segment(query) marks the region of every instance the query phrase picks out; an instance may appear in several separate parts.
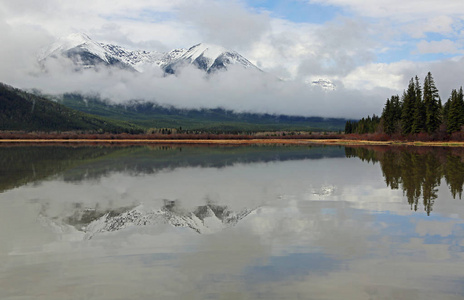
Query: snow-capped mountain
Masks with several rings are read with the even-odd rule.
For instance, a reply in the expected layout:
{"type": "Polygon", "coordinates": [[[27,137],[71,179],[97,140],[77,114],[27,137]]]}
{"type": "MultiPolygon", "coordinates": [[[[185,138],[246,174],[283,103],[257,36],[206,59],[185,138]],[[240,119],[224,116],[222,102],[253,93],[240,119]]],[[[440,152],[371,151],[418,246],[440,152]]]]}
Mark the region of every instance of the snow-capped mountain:
{"type": "Polygon", "coordinates": [[[220,46],[204,44],[199,44],[187,49],[175,49],[166,53],[153,51],[137,50],[129,50],[117,45],[106,44],[93,41],[90,37],[84,34],[72,34],[64,38],[58,40],[39,55],[39,61],[44,62],[49,59],[64,57],[70,59],[78,69],[83,68],[95,68],[101,66],[114,66],[121,68],[142,72],[148,68],[159,67],[165,72],[173,75],[186,65],[192,65],[208,73],[224,69],[231,65],[239,65],[245,68],[260,70],[245,58],[235,51],[230,51],[220,46]]]}
{"type": "Polygon", "coordinates": [[[43,63],[51,59],[69,58],[78,69],[85,69],[94,68],[98,66],[113,66],[121,68],[134,70],[131,64],[127,63],[118,56],[112,54],[99,43],[95,42],[91,38],[84,34],[72,34],[64,38],[61,38],[39,54],[39,62],[43,63]]]}
{"type": "Polygon", "coordinates": [[[189,228],[200,234],[214,233],[229,227],[235,226],[238,222],[254,211],[254,209],[247,209],[237,212],[232,211],[226,206],[212,204],[208,204],[198,207],[193,211],[186,211],[177,205],[176,201],[170,201],[166,200],[164,205],[159,209],[149,209],[141,205],[134,207],[126,207],[104,211],[89,208],[85,209],[77,209],[69,216],[64,218],[41,216],[43,223],[53,228],[62,232],[70,231],[65,228],[71,226],[76,230],[84,234],[84,239],[90,239],[96,235],[108,232],[113,232],[132,227],[143,226],[150,226],[167,224],[176,227],[182,227],[189,228]]]}
{"type": "Polygon", "coordinates": [[[317,80],[314,80],[310,82],[311,85],[320,87],[324,90],[328,91],[332,91],[336,90],[336,85],[331,81],[327,79],[321,79],[317,80]]]}
{"type": "Polygon", "coordinates": [[[208,44],[197,44],[186,51],[179,57],[173,60],[164,67],[164,70],[168,73],[175,73],[178,68],[184,66],[182,65],[190,64],[209,73],[223,69],[227,69],[227,66],[232,65],[240,65],[248,69],[249,68],[259,70],[256,66],[235,51],[229,51],[222,47],[208,44]]]}

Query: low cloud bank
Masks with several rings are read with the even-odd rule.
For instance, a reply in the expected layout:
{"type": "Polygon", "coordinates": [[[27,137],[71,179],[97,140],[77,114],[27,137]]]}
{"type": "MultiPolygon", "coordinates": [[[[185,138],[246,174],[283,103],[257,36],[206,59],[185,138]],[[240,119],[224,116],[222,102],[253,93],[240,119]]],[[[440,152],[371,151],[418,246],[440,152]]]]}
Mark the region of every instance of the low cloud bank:
{"type": "Polygon", "coordinates": [[[385,97],[381,96],[387,91],[371,91],[367,94],[354,90],[347,90],[338,82],[336,91],[326,91],[319,87],[296,81],[283,81],[270,74],[235,66],[230,67],[228,71],[222,71],[208,75],[192,66],[185,67],[179,74],[166,76],[157,66],[148,72],[138,73],[112,68],[91,69],[75,71],[72,63],[63,59],[47,61],[45,73],[36,63],[31,63],[29,68],[14,69],[10,72],[2,72],[0,81],[21,88],[30,89],[34,88],[49,94],[60,94],[68,92],[76,92],[91,95],[97,94],[116,103],[120,103],[130,100],[139,99],[182,108],[210,108],[221,107],[240,112],[246,111],[251,112],[311,116],[356,118],[374,113],[379,114],[385,97]]]}

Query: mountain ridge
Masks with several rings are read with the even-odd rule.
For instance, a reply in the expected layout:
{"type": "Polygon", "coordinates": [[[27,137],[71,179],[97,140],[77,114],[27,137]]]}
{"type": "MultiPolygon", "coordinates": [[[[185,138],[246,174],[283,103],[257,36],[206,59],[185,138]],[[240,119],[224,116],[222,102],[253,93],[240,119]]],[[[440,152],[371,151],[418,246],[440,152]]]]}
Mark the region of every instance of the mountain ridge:
{"type": "Polygon", "coordinates": [[[112,132],[116,133],[129,132],[137,133],[143,131],[138,127],[123,121],[115,121],[82,112],[65,106],[40,96],[0,83],[0,131],[5,130],[36,131],[81,131],[104,132],[112,132]]]}
{"type": "Polygon", "coordinates": [[[81,208],[81,204],[76,204],[74,210],[68,213],[66,217],[61,218],[48,216],[45,211],[39,215],[39,219],[45,227],[49,227],[61,233],[69,232],[69,228],[74,228],[75,231],[80,232],[83,239],[88,240],[102,234],[121,231],[129,228],[168,225],[179,228],[188,228],[199,234],[211,234],[235,226],[243,219],[254,212],[258,208],[244,208],[239,211],[232,210],[226,205],[220,205],[209,203],[197,207],[190,211],[188,211],[179,206],[178,201],[164,200],[164,204],[160,209],[147,208],[142,204],[109,209],[87,208],[81,208]]]}
{"type": "Polygon", "coordinates": [[[237,52],[229,50],[217,45],[201,43],[195,45],[187,49],[174,49],[168,52],[162,52],[142,50],[130,50],[117,45],[97,42],[91,39],[88,35],[81,33],[75,33],[66,37],[62,37],[56,41],[39,55],[39,61],[43,63],[50,59],[58,59],[62,57],[70,59],[78,69],[81,68],[85,69],[96,68],[99,66],[115,66],[120,68],[138,72],[143,72],[148,68],[158,67],[167,74],[176,74],[179,70],[188,65],[191,65],[208,73],[212,73],[221,70],[226,69],[232,65],[238,65],[248,69],[261,70],[237,52]]]}
{"type": "Polygon", "coordinates": [[[130,101],[123,104],[117,104],[95,97],[87,97],[80,94],[69,93],[63,95],[58,101],[64,105],[87,113],[118,120],[129,122],[145,128],[177,128],[181,127],[185,130],[196,130],[214,132],[272,131],[284,130],[289,131],[301,130],[314,131],[338,131],[344,129],[346,119],[340,118],[333,118],[294,116],[274,114],[267,114],[248,112],[237,112],[221,108],[209,108],[187,109],[160,105],[154,102],[144,101],[130,101]]]}

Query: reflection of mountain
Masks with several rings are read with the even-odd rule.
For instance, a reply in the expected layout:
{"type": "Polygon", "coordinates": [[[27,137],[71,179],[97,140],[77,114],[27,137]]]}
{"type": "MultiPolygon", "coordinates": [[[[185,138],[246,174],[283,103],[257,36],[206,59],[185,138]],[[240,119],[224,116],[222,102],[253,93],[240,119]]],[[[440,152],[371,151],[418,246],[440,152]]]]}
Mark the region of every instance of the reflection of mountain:
{"type": "Polygon", "coordinates": [[[132,227],[160,225],[165,224],[180,227],[190,228],[201,234],[217,232],[228,227],[234,226],[242,219],[251,213],[254,209],[244,209],[238,212],[234,212],[226,206],[216,205],[211,203],[198,207],[193,211],[187,211],[181,208],[176,201],[171,201],[165,200],[165,204],[159,209],[146,209],[143,205],[106,210],[101,210],[97,208],[83,208],[82,205],[74,205],[74,211],[70,216],[60,219],[60,217],[47,217],[46,211],[42,213],[41,217],[47,220],[46,224],[50,224],[54,227],[62,228],[69,225],[73,227],[77,230],[85,233],[84,239],[90,239],[96,235],[106,232],[113,232],[132,227]]]}
{"type": "Polygon", "coordinates": [[[146,147],[141,146],[125,147],[69,147],[61,146],[35,147],[0,147],[0,192],[32,182],[38,182],[59,175],[67,181],[95,180],[115,172],[123,172],[135,174],[152,174],[164,169],[173,169],[181,167],[201,167],[220,168],[240,163],[252,163],[308,159],[320,159],[326,157],[344,157],[343,148],[326,147],[290,146],[210,147],[170,146],[146,147]]]}
{"type": "Polygon", "coordinates": [[[419,204],[419,200],[422,200],[425,212],[429,215],[433,209],[433,205],[437,197],[438,188],[442,178],[444,178],[454,199],[457,195],[461,199],[464,183],[464,149],[442,148],[421,148],[380,147],[346,148],[346,157],[357,157],[368,162],[380,162],[381,167],[386,184],[393,189],[401,188],[413,210],[417,211],[419,204]]]}
{"type": "Polygon", "coordinates": [[[312,190],[312,195],[316,196],[319,200],[321,200],[325,199],[333,194],[336,189],[336,187],[332,185],[324,185],[326,186],[321,186],[320,188],[312,190]]]}

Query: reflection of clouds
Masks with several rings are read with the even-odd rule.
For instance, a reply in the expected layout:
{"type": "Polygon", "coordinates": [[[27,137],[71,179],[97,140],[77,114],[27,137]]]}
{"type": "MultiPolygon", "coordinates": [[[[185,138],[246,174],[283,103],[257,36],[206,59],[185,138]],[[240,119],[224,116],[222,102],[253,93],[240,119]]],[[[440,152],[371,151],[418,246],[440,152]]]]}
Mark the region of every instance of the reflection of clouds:
{"type": "Polygon", "coordinates": [[[415,220],[416,228],[416,232],[421,236],[432,235],[438,235],[444,237],[452,235],[455,225],[459,223],[456,219],[451,221],[449,220],[438,221],[424,220],[418,219],[420,220],[415,220]]]}
{"type": "Polygon", "coordinates": [[[65,299],[71,295],[94,299],[222,299],[307,299],[462,299],[462,271],[464,267],[464,223],[460,217],[463,208],[445,195],[437,200],[433,217],[426,217],[423,212],[412,212],[399,191],[387,189],[377,165],[368,165],[358,160],[324,159],[235,165],[223,168],[185,168],[138,176],[122,173],[109,174],[98,182],[72,183],[56,180],[12,190],[0,194],[0,256],[0,298],[13,298],[19,296],[41,299],[65,299]],[[64,233],[56,233],[38,224],[37,217],[41,214],[54,221],[71,217],[77,202],[83,208],[106,210],[141,204],[149,210],[160,209],[164,199],[178,200],[184,210],[204,204],[209,201],[236,209],[260,207],[235,226],[207,236],[198,235],[189,229],[159,225],[131,228],[99,235],[89,241],[66,239],[64,233]],[[23,289],[25,283],[30,283],[28,289],[23,289]]]}
{"type": "Polygon", "coordinates": [[[266,243],[274,245],[274,254],[281,254],[286,251],[295,252],[313,252],[322,249],[326,253],[343,257],[349,257],[362,256],[370,245],[368,241],[368,236],[373,235],[376,229],[372,224],[373,220],[367,215],[357,213],[351,210],[346,213],[344,202],[315,203],[299,202],[299,206],[297,211],[283,213],[277,208],[260,208],[255,216],[246,221],[254,232],[266,243]]]}
{"type": "Polygon", "coordinates": [[[454,268],[449,264],[443,265],[435,278],[433,268],[439,266],[434,264],[424,264],[407,261],[388,261],[368,259],[351,264],[346,269],[342,269],[337,272],[331,272],[323,276],[309,276],[297,281],[290,281],[275,282],[271,285],[263,284],[254,287],[257,292],[266,292],[270,299],[282,299],[301,296],[305,299],[341,299],[396,299],[400,300],[419,299],[460,299],[462,295],[457,295],[453,292],[462,290],[458,285],[463,283],[453,279],[463,277],[458,273],[458,268],[454,268]],[[450,272],[446,272],[446,268],[451,268],[450,272]]]}

